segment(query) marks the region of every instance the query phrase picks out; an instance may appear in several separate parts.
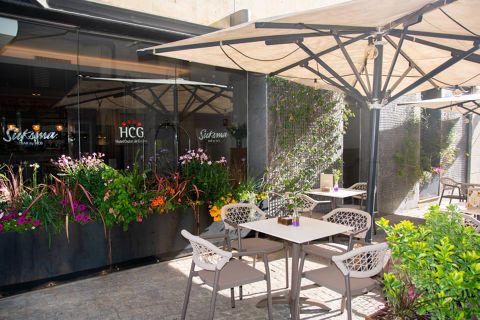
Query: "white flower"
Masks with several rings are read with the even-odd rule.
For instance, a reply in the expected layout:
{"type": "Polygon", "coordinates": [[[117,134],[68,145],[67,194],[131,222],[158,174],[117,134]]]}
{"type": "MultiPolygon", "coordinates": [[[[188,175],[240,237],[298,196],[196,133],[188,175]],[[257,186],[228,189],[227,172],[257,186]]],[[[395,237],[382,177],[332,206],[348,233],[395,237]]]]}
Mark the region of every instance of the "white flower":
{"type": "Polygon", "coordinates": [[[2,219],[4,215],[4,213],[2,211],[0,214],[0,219],[2,219]]]}
{"type": "Polygon", "coordinates": [[[21,216],[22,214],[22,212],[19,212],[18,215],[21,216]]]}
{"type": "Polygon", "coordinates": [[[32,226],[31,229],[34,230],[35,228],[35,226],[32,226]]]}

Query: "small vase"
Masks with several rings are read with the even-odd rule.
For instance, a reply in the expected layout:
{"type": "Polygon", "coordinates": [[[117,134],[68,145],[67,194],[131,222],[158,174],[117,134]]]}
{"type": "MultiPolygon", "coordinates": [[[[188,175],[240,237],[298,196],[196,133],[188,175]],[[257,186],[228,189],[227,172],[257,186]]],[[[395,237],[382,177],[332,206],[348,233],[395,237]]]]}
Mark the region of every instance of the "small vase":
{"type": "Polygon", "coordinates": [[[333,190],[335,191],[333,192],[338,192],[339,191],[339,187],[338,184],[335,184],[333,190]]]}
{"type": "Polygon", "coordinates": [[[300,224],[299,214],[297,209],[295,209],[293,210],[292,219],[292,225],[295,226],[299,226],[300,224]]]}

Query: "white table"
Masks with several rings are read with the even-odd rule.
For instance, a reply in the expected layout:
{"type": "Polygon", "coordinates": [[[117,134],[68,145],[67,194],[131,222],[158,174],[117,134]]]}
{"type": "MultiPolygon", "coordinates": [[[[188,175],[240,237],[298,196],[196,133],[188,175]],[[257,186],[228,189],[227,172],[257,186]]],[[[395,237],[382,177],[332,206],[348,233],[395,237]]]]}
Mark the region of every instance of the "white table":
{"type": "Polygon", "coordinates": [[[306,192],[308,194],[317,195],[332,198],[332,208],[335,208],[336,204],[335,205],[335,200],[339,198],[343,199],[349,197],[362,195],[367,193],[366,192],[365,190],[358,190],[342,188],[339,188],[338,191],[323,191],[320,189],[313,189],[306,192]]]}
{"type": "Polygon", "coordinates": [[[349,231],[353,228],[346,226],[306,217],[300,217],[300,226],[287,226],[278,223],[276,218],[262,220],[240,224],[241,227],[267,234],[290,242],[292,246],[292,267],[290,293],[288,297],[292,319],[299,319],[299,296],[301,276],[299,268],[301,245],[314,240],[327,237],[349,231]]]}

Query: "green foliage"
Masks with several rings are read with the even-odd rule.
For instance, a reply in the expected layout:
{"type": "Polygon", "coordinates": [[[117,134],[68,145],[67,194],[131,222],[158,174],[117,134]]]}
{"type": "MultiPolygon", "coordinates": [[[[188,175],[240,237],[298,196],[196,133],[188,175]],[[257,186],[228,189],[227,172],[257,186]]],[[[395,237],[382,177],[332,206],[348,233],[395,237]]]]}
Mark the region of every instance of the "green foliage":
{"type": "Polygon", "coordinates": [[[298,192],[311,188],[317,179],[318,173],[333,168],[338,170],[341,166],[341,159],[340,155],[341,143],[340,134],[344,133],[348,120],[353,114],[347,107],[339,94],[311,88],[275,77],[267,79],[270,88],[269,101],[271,115],[270,136],[272,136],[270,161],[266,173],[266,183],[271,190],[278,192],[298,192]]]}
{"type": "Polygon", "coordinates": [[[103,172],[102,179],[107,182],[106,191],[100,206],[99,211],[103,218],[105,224],[109,229],[115,224],[121,224],[124,230],[128,230],[129,224],[134,221],[140,222],[147,216],[148,212],[150,198],[150,194],[147,190],[145,184],[146,174],[140,171],[137,165],[134,165],[132,169],[123,171],[118,170],[108,170],[103,172]]]}
{"type": "Polygon", "coordinates": [[[440,126],[434,126],[434,122],[424,109],[419,117],[412,113],[405,125],[406,134],[400,149],[395,153],[393,157],[397,167],[397,175],[401,177],[408,177],[425,182],[431,179],[436,170],[442,170],[453,163],[457,154],[457,149],[454,144],[456,137],[454,129],[454,123],[450,120],[441,122],[440,126]],[[422,134],[420,144],[420,130],[422,134]]]}
{"type": "Polygon", "coordinates": [[[382,219],[377,223],[387,234],[387,240],[392,251],[393,269],[391,273],[385,275],[385,295],[390,306],[396,310],[405,310],[404,297],[406,291],[413,301],[405,305],[414,306],[415,312],[420,315],[428,314],[433,319],[470,319],[480,313],[480,236],[470,227],[464,227],[456,206],[449,206],[445,213],[436,205],[429,208],[425,216],[426,221],[425,225],[415,226],[409,221],[405,221],[393,226],[389,225],[387,220],[382,219]]]}

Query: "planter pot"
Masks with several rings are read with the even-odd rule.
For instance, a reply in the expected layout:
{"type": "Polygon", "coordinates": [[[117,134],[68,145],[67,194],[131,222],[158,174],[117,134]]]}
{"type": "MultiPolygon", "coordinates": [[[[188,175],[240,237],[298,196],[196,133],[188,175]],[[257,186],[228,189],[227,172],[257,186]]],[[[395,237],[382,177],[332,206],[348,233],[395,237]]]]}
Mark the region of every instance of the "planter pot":
{"type": "MultiPolygon", "coordinates": [[[[65,232],[49,237],[46,232],[38,230],[22,234],[12,233],[0,233],[0,287],[10,286],[32,281],[41,280],[63,275],[105,267],[109,265],[108,250],[108,242],[104,235],[104,229],[101,221],[82,225],[71,223],[69,229],[69,242],[65,236],[65,232]]],[[[149,217],[141,223],[132,223],[126,233],[118,225],[111,229],[112,253],[112,262],[116,264],[146,257],[159,257],[163,259],[172,258],[185,250],[189,249],[188,243],[181,235],[181,230],[186,229],[195,235],[197,228],[191,208],[177,210],[160,215],[156,214],[149,217]]],[[[199,229],[201,234],[211,234],[223,231],[223,223],[214,223],[209,215],[206,207],[201,207],[199,229]]]]}

